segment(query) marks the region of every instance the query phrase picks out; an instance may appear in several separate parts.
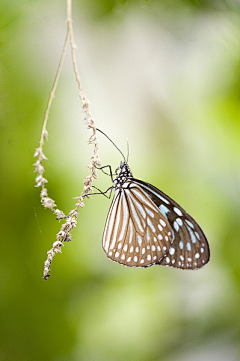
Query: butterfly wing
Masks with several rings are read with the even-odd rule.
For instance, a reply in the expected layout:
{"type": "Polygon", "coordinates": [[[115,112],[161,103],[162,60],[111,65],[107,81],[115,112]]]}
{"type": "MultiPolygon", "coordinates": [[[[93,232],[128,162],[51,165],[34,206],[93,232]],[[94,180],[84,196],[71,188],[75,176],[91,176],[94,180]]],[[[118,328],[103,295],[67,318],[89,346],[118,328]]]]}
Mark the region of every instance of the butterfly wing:
{"type": "Polygon", "coordinates": [[[173,233],[173,241],[168,253],[159,262],[160,265],[170,266],[183,269],[197,269],[202,267],[208,263],[210,258],[210,252],[208,242],[204,233],[200,227],[194,219],[179,205],[175,201],[158,189],[150,184],[133,178],[134,183],[139,185],[158,208],[168,221],[170,223],[173,233]]]}
{"type": "Polygon", "coordinates": [[[103,248],[108,257],[112,260],[126,266],[139,267],[146,267],[157,263],[168,253],[173,241],[173,233],[169,222],[165,216],[160,212],[158,208],[141,187],[134,182],[129,181],[125,183],[123,187],[117,189],[110,208],[106,222],[103,237],[103,248]]]}

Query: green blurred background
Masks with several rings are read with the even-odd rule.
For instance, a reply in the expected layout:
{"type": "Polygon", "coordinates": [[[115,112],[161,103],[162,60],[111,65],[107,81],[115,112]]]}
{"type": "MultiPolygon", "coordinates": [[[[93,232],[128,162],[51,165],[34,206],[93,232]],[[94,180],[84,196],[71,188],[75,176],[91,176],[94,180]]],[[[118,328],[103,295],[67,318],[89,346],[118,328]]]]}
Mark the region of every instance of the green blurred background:
{"type": "MultiPolygon", "coordinates": [[[[195,0],[149,1],[73,0],[73,17],[79,69],[97,126],[107,133],[126,155],[126,136],[130,145],[129,163],[135,177],[150,182],[171,196],[198,221],[208,237],[211,249],[211,262],[199,271],[184,271],[156,266],[145,269],[128,269],[108,260],[101,247],[101,238],[110,201],[104,197],[98,196],[86,201],[86,207],[80,210],[77,228],[72,231],[73,241],[62,248],[63,254],[56,256],[51,267],[51,276],[46,283],[42,281],[43,263],[60,227],[52,213],[40,206],[39,189],[34,187],[33,158],[34,149],[38,147],[44,114],[63,45],[66,28],[66,1],[32,0],[0,0],[0,69],[1,199],[0,326],[0,360],[99,361],[137,360],[166,361],[239,360],[240,332],[240,113],[240,6],[237,0],[213,1],[195,0]]],[[[43,150],[49,160],[44,163],[49,194],[66,214],[75,207],[74,197],[81,193],[92,151],[87,141],[91,133],[84,126],[69,49],[51,111],[48,127],[49,139],[43,150]]],[[[115,170],[122,157],[100,133],[99,153],[103,164],[111,164],[115,170]]],[[[104,190],[111,186],[110,178],[100,173],[95,186],[104,190]]]]}

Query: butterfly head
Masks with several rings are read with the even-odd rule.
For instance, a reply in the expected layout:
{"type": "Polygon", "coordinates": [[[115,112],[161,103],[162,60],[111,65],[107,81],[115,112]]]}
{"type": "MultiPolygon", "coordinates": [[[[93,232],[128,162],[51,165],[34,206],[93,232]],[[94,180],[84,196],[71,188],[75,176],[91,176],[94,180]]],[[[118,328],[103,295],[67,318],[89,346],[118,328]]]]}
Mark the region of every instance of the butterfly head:
{"type": "Polygon", "coordinates": [[[131,171],[127,163],[125,162],[121,162],[119,167],[118,170],[120,169],[120,171],[117,177],[115,178],[114,183],[116,189],[118,188],[122,188],[125,183],[131,178],[133,178],[132,172],[131,171]]]}

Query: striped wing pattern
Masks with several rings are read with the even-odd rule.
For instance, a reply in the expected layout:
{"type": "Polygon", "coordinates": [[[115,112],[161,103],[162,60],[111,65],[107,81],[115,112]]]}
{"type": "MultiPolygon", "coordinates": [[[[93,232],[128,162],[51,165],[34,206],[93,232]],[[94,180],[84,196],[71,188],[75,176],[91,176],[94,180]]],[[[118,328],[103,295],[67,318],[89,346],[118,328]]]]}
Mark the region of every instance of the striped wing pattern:
{"type": "Polygon", "coordinates": [[[173,267],[183,269],[197,269],[202,267],[208,263],[210,258],[210,252],[208,242],[205,235],[200,227],[192,217],[180,206],[172,199],[155,187],[148,183],[134,178],[127,163],[125,162],[120,164],[120,173],[113,181],[112,189],[114,189],[115,193],[108,215],[103,236],[103,248],[109,258],[114,261],[126,266],[139,267],[147,267],[155,264],[173,267]]]}
{"type": "Polygon", "coordinates": [[[130,180],[123,182],[125,183],[115,190],[115,194],[108,215],[103,236],[103,248],[109,258],[114,261],[126,266],[139,267],[146,267],[158,263],[168,254],[174,239],[174,234],[171,226],[164,214],[160,212],[153,200],[148,196],[141,186],[130,180]]]}
{"type": "Polygon", "coordinates": [[[170,224],[173,232],[173,243],[172,243],[168,253],[159,261],[159,265],[162,265],[174,267],[182,269],[197,269],[202,267],[207,264],[210,258],[210,252],[208,243],[205,235],[200,227],[192,217],[180,206],[172,199],[155,187],[145,182],[135,179],[132,180],[141,187],[158,208],[161,213],[166,217],[170,224]]]}

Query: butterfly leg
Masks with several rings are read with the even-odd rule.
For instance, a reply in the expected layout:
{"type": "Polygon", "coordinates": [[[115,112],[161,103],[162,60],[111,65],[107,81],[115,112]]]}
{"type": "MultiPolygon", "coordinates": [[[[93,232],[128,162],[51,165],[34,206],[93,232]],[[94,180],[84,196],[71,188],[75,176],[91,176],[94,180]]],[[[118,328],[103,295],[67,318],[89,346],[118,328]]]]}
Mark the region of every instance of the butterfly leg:
{"type": "Polygon", "coordinates": [[[112,182],[113,180],[113,175],[116,175],[112,173],[112,169],[110,165],[107,165],[102,167],[98,167],[94,166],[99,170],[100,170],[105,174],[111,177],[112,182]],[[108,166],[110,174],[106,173],[108,172],[103,171],[104,168],[107,168],[108,166]]]}
{"type": "Polygon", "coordinates": [[[107,189],[106,191],[102,192],[101,190],[94,186],[91,186],[94,188],[98,190],[100,192],[94,193],[90,193],[86,196],[89,196],[94,195],[101,194],[105,196],[110,199],[112,192],[113,188],[112,186],[107,189]],[[109,195],[105,194],[109,191],[110,189],[110,191],[109,195]]]}

